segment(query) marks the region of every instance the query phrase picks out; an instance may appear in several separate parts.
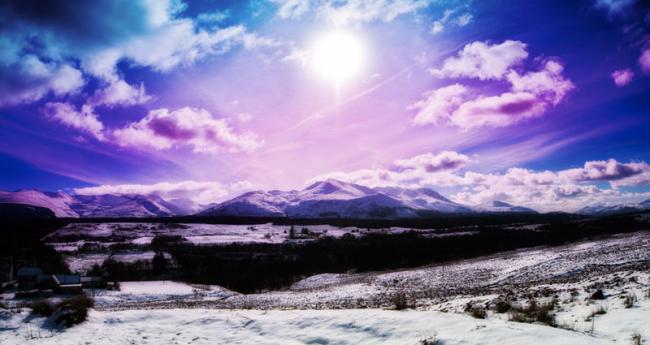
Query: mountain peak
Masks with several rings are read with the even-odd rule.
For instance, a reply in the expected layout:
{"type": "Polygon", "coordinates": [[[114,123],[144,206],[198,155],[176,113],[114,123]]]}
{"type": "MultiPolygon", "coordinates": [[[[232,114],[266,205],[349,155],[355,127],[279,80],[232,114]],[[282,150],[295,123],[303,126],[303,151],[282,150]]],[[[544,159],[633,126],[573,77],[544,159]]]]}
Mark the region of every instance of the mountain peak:
{"type": "Polygon", "coordinates": [[[512,207],[514,206],[510,204],[502,201],[496,200],[495,200],[491,203],[493,207],[512,207]]]}

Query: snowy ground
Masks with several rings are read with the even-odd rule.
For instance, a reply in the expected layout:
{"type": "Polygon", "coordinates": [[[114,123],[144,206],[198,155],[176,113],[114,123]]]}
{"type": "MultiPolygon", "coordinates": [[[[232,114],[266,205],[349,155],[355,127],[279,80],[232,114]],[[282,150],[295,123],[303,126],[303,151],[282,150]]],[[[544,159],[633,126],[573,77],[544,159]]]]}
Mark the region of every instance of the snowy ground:
{"type": "MultiPolygon", "coordinates": [[[[204,224],[123,223],[71,223],[47,236],[43,239],[60,251],[75,251],[87,243],[93,243],[107,245],[118,243],[147,244],[157,235],[180,236],[193,243],[198,244],[262,243],[280,243],[289,240],[289,226],[268,224],[248,225],[204,224]]],[[[301,237],[304,229],[309,233],[304,239],[326,236],[340,237],[346,234],[357,236],[369,233],[399,233],[416,229],[396,227],[381,229],[370,229],[351,227],[338,227],[327,225],[308,225],[304,226],[295,226],[296,233],[301,237]]],[[[433,232],[439,235],[447,235],[444,230],[415,230],[425,233],[433,232]]],[[[470,230],[463,233],[453,233],[457,235],[465,235],[475,233],[470,230]]]]}
{"type": "Polygon", "coordinates": [[[475,259],[400,271],[356,274],[324,274],[303,279],[287,290],[249,295],[241,295],[216,286],[195,286],[177,282],[121,282],[122,291],[105,291],[96,295],[96,306],[87,322],[64,331],[54,331],[45,319],[29,316],[29,310],[0,310],[0,344],[239,344],[420,344],[421,340],[435,335],[444,344],[632,344],[631,336],[636,333],[650,343],[650,232],[637,232],[557,247],[524,249],[475,259]],[[531,324],[511,321],[513,312],[500,312],[494,307],[498,301],[505,301],[514,308],[553,302],[550,311],[555,327],[538,322],[531,324]],[[392,297],[402,293],[407,297],[411,309],[394,312],[392,297]],[[484,319],[471,317],[468,307],[487,311],[484,319]],[[606,298],[597,301],[589,297],[600,289],[606,298]],[[632,305],[625,306],[625,300],[634,300],[632,305]]]}
{"type": "Polygon", "coordinates": [[[28,312],[12,313],[5,312],[1,315],[0,344],[236,344],[399,344],[421,344],[422,339],[439,339],[441,344],[496,344],[500,345],[521,344],[631,344],[630,338],[635,331],[647,339],[650,335],[648,319],[650,314],[650,301],[643,301],[637,308],[613,311],[599,317],[594,333],[580,332],[534,324],[510,322],[498,318],[476,319],[468,315],[426,311],[395,311],[376,309],[279,311],[186,309],[113,311],[109,312],[91,312],[89,321],[83,324],[61,332],[48,330],[42,326],[46,321],[42,318],[29,319],[28,312]]]}
{"type": "MultiPolygon", "coordinates": [[[[46,236],[43,241],[62,254],[71,271],[82,273],[86,272],[96,264],[100,265],[108,258],[123,262],[151,261],[155,253],[147,247],[156,236],[180,236],[189,242],[196,245],[207,244],[258,243],[270,243],[277,244],[285,242],[314,240],[324,236],[340,237],[346,234],[354,236],[362,236],[369,233],[401,233],[415,229],[396,227],[381,229],[370,229],[351,227],[338,227],[326,225],[295,226],[298,239],[289,239],[289,226],[283,226],[270,224],[246,225],[210,224],[175,224],[153,223],[71,223],[46,236]],[[126,243],[132,249],[115,251],[110,246],[126,243]]],[[[472,230],[448,232],[444,229],[429,229],[427,230],[416,230],[427,236],[465,236],[475,234],[472,230]]]]}
{"type": "MultiPolygon", "coordinates": [[[[647,272],[650,268],[650,232],[638,232],[555,247],[539,247],[508,252],[472,259],[437,265],[389,272],[323,274],[310,277],[298,282],[288,290],[246,295],[234,294],[225,298],[208,300],[187,296],[167,301],[158,298],[155,302],[142,302],[140,308],[172,308],[177,306],[200,308],[248,308],[265,309],[288,308],[311,309],[389,307],[391,296],[398,292],[404,292],[416,299],[419,306],[432,306],[458,296],[494,295],[525,292],[529,288],[546,284],[566,284],[583,282],[619,272],[647,272]]],[[[127,309],[133,307],[132,303],[101,303],[103,309],[127,309]]]]}

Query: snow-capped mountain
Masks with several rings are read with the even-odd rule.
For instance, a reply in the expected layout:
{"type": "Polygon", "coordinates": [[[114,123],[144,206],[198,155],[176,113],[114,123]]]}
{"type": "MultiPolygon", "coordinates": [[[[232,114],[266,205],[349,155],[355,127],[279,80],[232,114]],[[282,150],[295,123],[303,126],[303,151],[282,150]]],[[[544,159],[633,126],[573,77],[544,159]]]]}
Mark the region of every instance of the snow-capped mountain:
{"type": "Polygon", "coordinates": [[[650,199],[637,203],[635,203],[612,205],[601,204],[591,205],[583,208],[577,211],[577,213],[585,215],[610,215],[650,210],[650,199]]]}
{"type": "Polygon", "coordinates": [[[9,203],[29,205],[43,207],[52,210],[57,217],[136,217],[167,216],[189,214],[189,210],[155,196],[129,195],[100,195],[92,196],[68,194],[64,192],[46,192],[35,190],[21,190],[14,192],[0,192],[0,203],[9,203]]]}
{"type": "Polygon", "coordinates": [[[70,204],[75,201],[69,194],[61,192],[44,192],[30,189],[28,190],[21,190],[14,192],[8,192],[0,191],[0,203],[9,203],[29,205],[43,207],[52,210],[57,217],[79,217],[78,213],[71,209],[70,204]]]}
{"type": "Polygon", "coordinates": [[[472,209],[454,202],[446,198],[437,192],[433,190],[426,188],[409,189],[396,187],[378,187],[375,190],[395,198],[401,201],[409,207],[418,210],[422,210],[435,211],[445,213],[467,213],[472,212],[472,209]]]}
{"type": "Polygon", "coordinates": [[[533,209],[519,206],[515,206],[505,202],[501,201],[493,201],[486,203],[473,207],[475,211],[483,213],[536,213],[538,212],[533,209]]]}
{"type": "Polygon", "coordinates": [[[267,192],[261,191],[249,192],[203,211],[199,215],[212,216],[284,216],[298,218],[398,218],[417,217],[420,211],[426,211],[444,213],[466,213],[471,212],[470,208],[457,204],[445,198],[433,190],[422,188],[413,190],[400,188],[371,188],[351,183],[344,182],[333,179],[317,182],[299,191],[273,191],[267,192]]]}

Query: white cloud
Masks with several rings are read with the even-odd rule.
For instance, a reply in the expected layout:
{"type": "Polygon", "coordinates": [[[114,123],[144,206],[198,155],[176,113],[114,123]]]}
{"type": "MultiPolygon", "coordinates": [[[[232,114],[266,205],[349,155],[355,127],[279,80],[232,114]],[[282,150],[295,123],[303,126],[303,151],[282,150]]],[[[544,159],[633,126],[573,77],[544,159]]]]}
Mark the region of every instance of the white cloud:
{"type": "Polygon", "coordinates": [[[402,15],[415,13],[420,9],[427,7],[430,1],[426,0],[397,0],[393,1],[385,0],[348,0],[343,2],[337,1],[326,1],[318,7],[317,11],[319,16],[329,22],[338,26],[357,23],[365,23],[375,21],[391,22],[397,17],[402,15]]]}
{"type": "Polygon", "coordinates": [[[495,200],[499,200],[544,211],[574,211],[587,205],[604,203],[637,202],[650,196],[646,194],[624,192],[617,188],[621,186],[642,185],[650,184],[650,168],[646,162],[621,163],[615,160],[585,162],[584,167],[555,171],[538,171],[513,167],[502,173],[483,173],[471,171],[460,171],[470,162],[467,156],[451,151],[446,151],[437,155],[426,154],[403,160],[396,161],[395,168],[364,169],[348,172],[336,172],[319,176],[310,181],[314,181],[330,178],[371,186],[386,186],[447,188],[452,191],[451,199],[461,203],[473,205],[495,200]],[[612,188],[600,188],[595,182],[609,182],[612,188]],[[435,157],[441,158],[446,157],[448,164],[439,162],[435,157]],[[426,169],[427,162],[433,162],[432,169],[426,169]]]}
{"type": "Polygon", "coordinates": [[[118,80],[111,83],[103,89],[98,90],[88,99],[88,104],[92,106],[103,105],[132,105],[146,103],[153,98],[146,93],[143,83],[140,84],[139,88],[134,87],[122,80],[118,80]]]}
{"type": "Polygon", "coordinates": [[[73,105],[66,103],[54,103],[50,102],[45,104],[42,111],[49,118],[65,125],[69,127],[77,129],[92,135],[99,140],[106,140],[103,132],[104,128],[102,122],[98,120],[97,116],[93,111],[92,107],[84,106],[78,112],[73,105]]]}
{"type": "MultiPolygon", "coordinates": [[[[0,40],[0,73],[4,77],[0,82],[0,106],[36,101],[51,93],[58,97],[78,92],[85,84],[85,77],[96,77],[114,87],[124,87],[118,68],[119,62],[126,62],[133,66],[146,67],[158,72],[166,72],[179,66],[188,66],[208,56],[224,54],[235,47],[254,48],[278,45],[274,41],[249,32],[241,25],[221,27],[217,24],[226,17],[223,13],[201,13],[196,18],[180,17],[186,7],[183,2],[174,0],[134,0],[116,4],[109,2],[89,2],[80,4],[63,2],[53,5],[63,7],[43,22],[41,17],[25,11],[11,2],[0,5],[2,13],[22,12],[11,20],[2,19],[3,36],[0,40]],[[76,23],[84,30],[69,30],[70,22],[76,23]],[[20,56],[23,51],[30,51],[28,55],[20,56]]],[[[128,102],[134,102],[132,96],[128,102]]]]}
{"type": "Polygon", "coordinates": [[[463,167],[469,163],[471,159],[467,156],[453,151],[443,151],[437,154],[429,153],[423,154],[407,159],[394,161],[396,166],[402,169],[412,169],[421,170],[429,173],[445,171],[454,171],[463,167]]]}
{"type": "Polygon", "coordinates": [[[499,44],[491,44],[484,42],[475,42],[468,44],[454,57],[447,58],[440,69],[432,69],[431,73],[435,76],[443,78],[458,78],[462,77],[475,78],[482,80],[498,80],[504,78],[506,74],[515,66],[520,65],[528,56],[527,45],[519,41],[507,40],[499,44]]]}
{"type": "Polygon", "coordinates": [[[306,13],[309,9],[310,5],[310,0],[272,0],[272,2],[278,5],[277,16],[281,18],[297,18],[301,16],[306,13]]]}
{"type": "Polygon", "coordinates": [[[428,92],[425,99],[417,102],[407,108],[410,109],[417,109],[418,111],[414,119],[414,123],[421,125],[426,124],[437,124],[442,123],[451,117],[454,111],[463,103],[468,92],[467,88],[460,84],[454,84],[449,86],[444,87],[428,92]]]}
{"type": "MultiPolygon", "coordinates": [[[[86,84],[81,72],[67,63],[50,61],[46,62],[34,55],[27,55],[21,58],[14,56],[9,59],[0,59],[0,72],[3,76],[0,80],[0,106],[32,102],[39,100],[51,93],[56,96],[62,96],[77,93],[86,84]]],[[[0,44],[0,50],[4,46],[0,44]]]]}
{"type": "Polygon", "coordinates": [[[562,73],[564,69],[563,65],[557,61],[553,60],[547,60],[540,71],[528,72],[522,75],[515,71],[510,71],[507,75],[507,80],[511,83],[513,91],[520,92],[529,92],[556,106],[565,97],[568,92],[574,89],[573,83],[569,80],[563,77],[562,73]]]}
{"type": "Polygon", "coordinates": [[[538,99],[536,95],[526,92],[520,92],[512,93],[508,92],[497,96],[481,97],[465,102],[452,114],[450,119],[451,123],[465,130],[482,127],[502,127],[509,126],[529,118],[540,116],[546,109],[546,104],[538,99]]]}
{"type": "Polygon", "coordinates": [[[255,136],[249,133],[237,134],[226,120],[213,117],[207,110],[187,107],[172,111],[163,108],[150,111],[147,116],[137,122],[132,123],[123,128],[112,132],[118,144],[124,146],[147,147],[162,150],[170,149],[174,147],[187,146],[191,147],[194,152],[214,153],[225,149],[232,152],[256,150],[261,144],[255,136]]]}
{"type": "Polygon", "coordinates": [[[563,76],[564,66],[553,58],[543,61],[540,69],[536,71],[519,71],[515,70],[528,56],[525,43],[517,41],[504,41],[503,43],[491,45],[483,42],[474,42],[467,45],[454,57],[446,59],[441,69],[433,69],[432,73],[440,77],[506,81],[509,85],[511,90],[497,95],[487,95],[471,92],[467,86],[455,84],[430,91],[425,99],[417,102],[408,108],[418,110],[413,123],[420,125],[433,124],[437,125],[448,124],[456,126],[464,130],[483,127],[503,127],[512,125],[528,119],[540,116],[550,108],[559,104],[574,87],[573,83],[563,76]]]}
{"type": "Polygon", "coordinates": [[[74,190],[76,194],[83,195],[100,195],[104,194],[123,195],[130,195],[135,194],[148,196],[153,195],[160,197],[166,200],[183,199],[188,199],[192,201],[198,211],[200,207],[208,205],[212,203],[223,201],[240,193],[251,190],[255,187],[249,181],[241,181],[227,184],[215,181],[199,181],[187,180],[178,182],[163,182],[152,184],[133,184],[103,185],[92,187],[78,188],[74,190]]]}
{"type": "Polygon", "coordinates": [[[445,10],[442,17],[434,22],[431,29],[431,34],[438,34],[444,31],[447,26],[451,24],[460,27],[466,26],[472,21],[473,17],[470,13],[464,13],[458,16],[454,16],[459,10],[445,10]]]}

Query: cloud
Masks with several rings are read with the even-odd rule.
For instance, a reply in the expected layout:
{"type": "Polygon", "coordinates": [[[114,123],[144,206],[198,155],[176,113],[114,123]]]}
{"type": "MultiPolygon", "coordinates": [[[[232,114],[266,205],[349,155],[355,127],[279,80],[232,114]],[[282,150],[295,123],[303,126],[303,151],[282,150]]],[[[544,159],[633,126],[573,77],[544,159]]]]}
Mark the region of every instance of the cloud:
{"type": "Polygon", "coordinates": [[[42,111],[47,117],[69,127],[74,128],[92,135],[99,140],[104,140],[106,139],[103,132],[104,128],[103,123],[99,120],[91,107],[83,106],[78,112],[73,105],[66,103],[61,103],[51,102],[44,105],[42,111]]]}
{"type": "Polygon", "coordinates": [[[560,174],[572,180],[581,182],[586,181],[614,181],[618,183],[618,185],[625,185],[625,180],[640,174],[650,172],[650,166],[644,162],[638,162],[622,163],[612,159],[604,161],[590,161],[586,162],[583,168],[571,169],[563,171],[560,174]]]}
{"type": "MultiPolygon", "coordinates": [[[[22,103],[27,103],[39,100],[49,94],[60,96],[77,93],[83,86],[85,82],[81,71],[65,62],[44,61],[35,55],[17,56],[8,56],[4,55],[0,60],[0,96],[0,106],[14,105],[22,103]]],[[[0,49],[4,49],[7,44],[7,37],[0,37],[0,49]]]]}
{"type": "Polygon", "coordinates": [[[112,131],[117,143],[122,146],[148,147],[159,150],[164,150],[182,146],[190,146],[194,152],[214,153],[224,149],[232,152],[256,150],[261,144],[254,135],[248,133],[242,134],[236,133],[226,120],[213,117],[207,110],[186,107],[173,111],[163,108],[150,111],[147,116],[137,122],[130,124],[123,128],[112,131]]]}
{"type": "Polygon", "coordinates": [[[444,31],[446,27],[450,24],[460,27],[466,26],[472,21],[473,17],[470,13],[465,13],[459,16],[453,16],[458,10],[445,10],[442,17],[434,22],[431,29],[431,34],[438,34],[444,31]]]}
{"type": "Polygon", "coordinates": [[[511,85],[511,89],[516,92],[529,92],[551,104],[556,105],[565,97],[568,92],[574,89],[573,83],[569,80],[564,78],[562,74],[564,68],[562,64],[554,60],[548,60],[543,65],[541,70],[533,72],[528,72],[522,75],[515,71],[511,71],[507,74],[507,78],[511,85]]]}
{"type": "Polygon", "coordinates": [[[546,103],[540,100],[536,95],[526,92],[521,92],[511,93],[507,92],[497,96],[481,97],[475,99],[464,103],[452,114],[450,119],[451,123],[466,130],[482,127],[503,127],[508,126],[529,118],[540,116],[546,109],[546,103]]]}
{"type": "Polygon", "coordinates": [[[411,169],[422,170],[429,173],[444,171],[454,171],[463,167],[469,163],[471,159],[467,156],[453,151],[444,151],[435,155],[431,153],[428,153],[416,156],[409,159],[399,160],[395,161],[395,165],[400,168],[406,170],[411,169]]]}
{"type": "Polygon", "coordinates": [[[270,0],[274,3],[278,5],[277,16],[281,18],[296,18],[300,17],[308,11],[310,6],[310,0],[270,0]]]}
{"type": "Polygon", "coordinates": [[[612,15],[620,14],[626,10],[637,1],[635,0],[596,0],[595,3],[596,7],[603,8],[605,9],[612,15]]]}
{"type": "Polygon", "coordinates": [[[136,194],[150,196],[157,196],[166,200],[183,199],[190,199],[194,204],[196,212],[202,207],[213,203],[222,201],[239,193],[251,190],[254,186],[249,181],[241,181],[227,184],[215,181],[199,181],[188,180],[177,182],[163,182],[152,184],[133,184],[103,185],[92,187],[78,188],[73,191],[80,195],[100,195],[104,194],[123,195],[131,195],[136,194]]]}
{"type": "Polygon", "coordinates": [[[650,73],[650,48],[644,50],[639,58],[639,63],[643,72],[646,73],[650,73]]]}
{"type": "Polygon", "coordinates": [[[153,98],[146,93],[143,83],[140,84],[139,88],[135,88],[122,80],[118,80],[109,84],[106,88],[98,90],[88,100],[88,104],[92,106],[103,105],[133,105],[145,103],[153,98]]]}
{"type": "Polygon", "coordinates": [[[414,119],[414,123],[419,125],[428,124],[437,124],[442,123],[451,117],[453,113],[463,102],[468,91],[466,87],[460,84],[454,84],[449,86],[443,87],[426,93],[426,99],[419,101],[408,107],[408,109],[417,109],[418,111],[414,119]]]}
{"type": "Polygon", "coordinates": [[[617,87],[622,87],[630,83],[634,77],[634,73],[628,68],[629,69],[623,69],[614,71],[611,75],[612,78],[617,87]]]}
{"type": "Polygon", "coordinates": [[[121,62],[128,62],[130,66],[146,67],[158,72],[166,72],[178,66],[187,66],[207,56],[223,54],[238,45],[250,49],[275,43],[249,32],[241,25],[221,27],[215,24],[215,14],[200,14],[195,18],[180,16],[186,7],[182,1],[172,0],[150,1],[146,0],[89,1],[80,3],[61,0],[43,2],[34,0],[10,0],[0,3],[0,25],[2,29],[0,40],[0,74],[4,76],[0,82],[0,106],[37,101],[51,93],[56,96],[63,96],[77,92],[83,87],[89,77],[99,78],[114,87],[121,82],[117,65],[121,62]]]}
{"type": "Polygon", "coordinates": [[[527,45],[519,41],[507,40],[499,44],[490,44],[486,42],[475,42],[468,44],[454,57],[447,58],[440,69],[431,69],[431,73],[435,76],[442,78],[476,78],[482,80],[496,80],[503,79],[506,74],[513,67],[520,64],[528,57],[527,45]]]}
{"type": "Polygon", "coordinates": [[[415,13],[419,10],[428,6],[431,1],[425,0],[400,0],[396,1],[382,0],[373,1],[363,0],[349,0],[345,1],[326,1],[319,6],[317,10],[318,16],[337,26],[358,23],[366,23],[374,21],[392,22],[396,18],[402,15],[415,13]]]}
{"type": "Polygon", "coordinates": [[[556,59],[548,59],[541,62],[541,68],[535,71],[515,70],[528,56],[525,43],[517,41],[504,41],[503,43],[491,45],[483,42],[474,42],[467,45],[454,57],[446,59],[441,69],[433,69],[432,73],[440,77],[504,81],[509,84],[510,90],[497,95],[487,95],[478,93],[458,83],[427,92],[427,98],[417,102],[408,108],[419,110],[413,120],[415,124],[421,125],[432,124],[436,125],[449,124],[465,130],[483,127],[503,127],[512,125],[527,119],[541,116],[550,108],[559,104],[575,86],[571,81],[563,76],[564,66],[556,59]]]}
{"type": "Polygon", "coordinates": [[[349,172],[336,172],[314,177],[311,182],[328,178],[332,178],[369,186],[396,186],[412,188],[425,187],[444,188],[450,191],[452,200],[462,203],[473,205],[499,200],[544,211],[574,211],[589,204],[627,202],[650,197],[650,195],[620,191],[617,187],[624,186],[650,185],[650,168],[646,162],[636,162],[622,163],[612,159],[604,161],[587,161],[582,168],[553,171],[549,170],[538,171],[515,167],[510,168],[501,173],[484,173],[472,171],[462,171],[471,160],[465,155],[450,150],[436,154],[425,154],[402,160],[396,161],[394,168],[363,169],[349,172]],[[594,183],[607,181],[612,188],[602,188],[594,183]]]}

